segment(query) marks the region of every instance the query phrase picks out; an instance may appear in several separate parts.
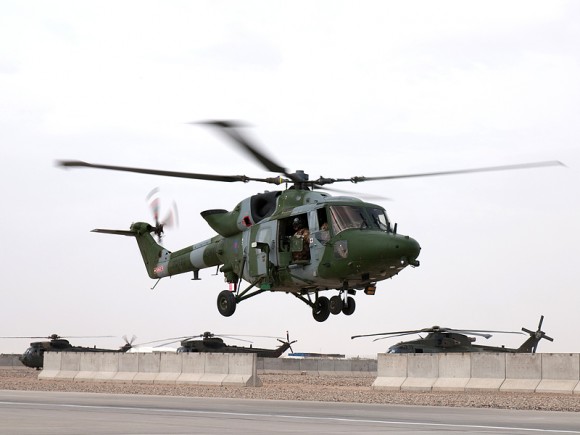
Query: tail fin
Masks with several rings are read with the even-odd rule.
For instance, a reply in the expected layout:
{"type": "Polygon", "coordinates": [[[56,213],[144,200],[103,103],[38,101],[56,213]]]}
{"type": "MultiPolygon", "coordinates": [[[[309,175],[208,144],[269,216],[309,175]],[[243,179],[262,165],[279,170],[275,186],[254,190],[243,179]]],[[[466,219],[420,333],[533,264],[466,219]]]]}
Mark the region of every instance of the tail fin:
{"type": "Polygon", "coordinates": [[[163,266],[168,260],[171,253],[156,242],[150,234],[155,228],[149,224],[141,222],[131,224],[130,230],[93,229],[92,232],[135,237],[141,253],[148,274],[150,278],[155,279],[168,275],[167,268],[163,266]]]}
{"type": "Polygon", "coordinates": [[[522,330],[531,336],[517,349],[517,352],[522,353],[536,353],[537,348],[539,341],[543,338],[549,341],[553,341],[553,339],[545,334],[541,329],[544,317],[545,316],[541,315],[537,331],[532,331],[523,327],[522,330]]]}

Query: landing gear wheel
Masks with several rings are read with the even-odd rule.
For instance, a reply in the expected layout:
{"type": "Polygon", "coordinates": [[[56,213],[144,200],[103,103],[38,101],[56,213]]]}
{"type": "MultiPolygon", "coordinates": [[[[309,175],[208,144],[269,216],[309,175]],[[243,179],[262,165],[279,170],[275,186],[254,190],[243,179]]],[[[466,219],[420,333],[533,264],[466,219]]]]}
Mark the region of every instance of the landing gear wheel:
{"type": "Polygon", "coordinates": [[[230,290],[225,290],[220,292],[217,299],[217,304],[218,310],[222,316],[228,317],[234,314],[236,307],[236,300],[234,295],[230,290]]]}
{"type": "Polygon", "coordinates": [[[321,296],[323,297],[318,297],[314,304],[313,312],[313,316],[315,320],[319,322],[323,322],[329,317],[330,313],[329,307],[330,303],[327,297],[321,296]]]}
{"type": "Polygon", "coordinates": [[[350,297],[346,298],[346,302],[342,308],[342,312],[346,315],[351,315],[355,312],[356,304],[354,298],[350,297]]]}
{"type": "Polygon", "coordinates": [[[344,305],[341,297],[337,295],[332,297],[331,296],[329,303],[329,309],[331,314],[336,315],[340,313],[343,309],[343,305],[344,305]]]}

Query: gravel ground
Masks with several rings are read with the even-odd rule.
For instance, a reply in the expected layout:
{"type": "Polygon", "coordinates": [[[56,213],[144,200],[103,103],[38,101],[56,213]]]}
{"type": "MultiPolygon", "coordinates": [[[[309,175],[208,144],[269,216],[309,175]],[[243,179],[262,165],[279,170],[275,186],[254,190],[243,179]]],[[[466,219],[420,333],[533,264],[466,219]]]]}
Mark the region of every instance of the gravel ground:
{"type": "Polygon", "coordinates": [[[263,383],[262,387],[255,388],[207,386],[128,384],[38,380],[38,371],[24,368],[6,369],[0,368],[0,390],[62,391],[67,392],[79,392],[206,397],[314,401],[410,405],[491,408],[580,412],[580,395],[482,392],[474,393],[433,393],[376,391],[371,388],[375,376],[352,377],[336,376],[316,376],[308,374],[263,374],[259,376],[263,383]]]}

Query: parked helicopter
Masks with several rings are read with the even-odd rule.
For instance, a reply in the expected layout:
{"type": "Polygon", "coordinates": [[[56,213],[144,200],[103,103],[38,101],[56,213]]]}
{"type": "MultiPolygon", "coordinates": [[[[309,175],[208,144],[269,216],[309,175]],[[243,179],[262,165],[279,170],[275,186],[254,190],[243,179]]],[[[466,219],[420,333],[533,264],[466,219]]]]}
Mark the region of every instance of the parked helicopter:
{"type": "Polygon", "coordinates": [[[331,196],[317,189],[333,190],[324,186],[343,182],[356,183],[381,180],[519,169],[563,165],[556,161],[390,176],[335,178],[320,177],[314,180],[301,170],[292,173],[269,157],[247,138],[236,123],[227,121],[210,121],[202,123],[216,129],[257,161],[267,170],[281,175],[268,178],[255,178],[242,175],[222,175],[193,173],[108,165],[66,160],[56,162],[61,167],[82,167],[222,182],[259,182],[290,187],[284,190],[259,193],[240,201],[232,210],[214,209],[201,212],[201,216],[218,235],[174,252],[168,250],[159,244],[167,221],[159,221],[159,214],[154,210],[155,225],[142,222],[133,223],[128,230],[94,229],[94,232],[135,237],[149,276],[154,280],[192,271],[194,280],[199,280],[199,270],[218,266],[230,288],[219,293],[216,304],[221,315],[232,316],[238,303],[267,291],[279,291],[291,294],[309,306],[316,321],[323,322],[332,314],[353,315],[356,305],[353,296],[362,289],[367,296],[375,293],[377,283],[395,276],[408,266],[417,267],[421,245],[411,237],[397,233],[397,224],[391,224],[384,207],[349,196],[331,196]],[[328,299],[319,292],[335,289],[338,293],[328,299]],[[248,286],[242,289],[242,280],[249,282],[248,286]],[[151,235],[157,235],[158,244],[151,235]]]}
{"type": "Polygon", "coordinates": [[[239,339],[240,335],[217,335],[207,331],[202,334],[194,336],[179,337],[174,339],[164,340],[160,340],[165,342],[162,346],[179,341],[181,345],[177,350],[178,353],[212,352],[217,353],[256,353],[258,357],[277,358],[286,352],[297,340],[290,341],[288,331],[286,334],[286,342],[277,337],[268,337],[271,338],[276,338],[282,345],[275,349],[256,348],[250,345],[249,347],[229,345],[224,342],[223,338],[227,338],[244,341],[250,341],[245,339],[239,339]]]}
{"type": "Polygon", "coordinates": [[[529,338],[518,348],[507,348],[503,346],[489,346],[474,344],[476,338],[467,336],[466,334],[470,335],[481,336],[487,339],[491,337],[493,333],[516,334],[522,334],[522,332],[500,331],[473,330],[455,329],[436,326],[417,330],[389,332],[373,334],[359,335],[352,336],[351,339],[362,337],[377,336],[382,335],[383,337],[377,338],[373,341],[414,334],[427,333],[425,338],[399,343],[388,348],[387,353],[441,353],[464,352],[499,352],[522,353],[536,353],[537,347],[539,342],[542,338],[552,342],[554,339],[546,335],[541,329],[544,317],[542,314],[537,331],[532,331],[523,327],[522,329],[525,333],[529,334],[529,338]]]}
{"type": "MultiPolygon", "coordinates": [[[[29,347],[25,351],[19,358],[23,365],[40,370],[43,366],[45,351],[64,352],[127,352],[132,346],[132,342],[135,337],[129,342],[124,336],[126,344],[121,347],[117,350],[109,349],[105,349],[94,347],[74,346],[66,339],[56,334],[53,334],[47,337],[1,337],[4,338],[46,338],[51,341],[46,341],[32,342],[29,347]]],[[[68,338],[90,338],[88,337],[65,337],[68,338]]],[[[99,337],[89,337],[92,338],[105,338],[103,336],[99,337]]]]}

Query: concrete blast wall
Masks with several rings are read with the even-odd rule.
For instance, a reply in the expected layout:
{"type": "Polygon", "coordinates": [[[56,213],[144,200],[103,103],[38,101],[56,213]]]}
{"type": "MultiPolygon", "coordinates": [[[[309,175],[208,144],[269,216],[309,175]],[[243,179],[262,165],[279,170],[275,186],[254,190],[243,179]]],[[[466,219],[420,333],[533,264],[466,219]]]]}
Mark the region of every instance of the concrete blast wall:
{"type": "Polygon", "coordinates": [[[51,380],[56,379],[77,381],[158,384],[222,385],[256,387],[261,385],[261,380],[257,377],[256,354],[212,353],[111,353],[89,352],[44,352],[44,367],[38,378],[42,380],[51,380]]]}
{"type": "Polygon", "coordinates": [[[486,391],[527,392],[580,394],[580,354],[481,353],[436,353],[434,354],[378,354],[377,377],[372,385],[374,389],[410,391],[486,391]]]}
{"type": "Polygon", "coordinates": [[[289,374],[296,374],[305,373],[319,375],[358,376],[368,376],[377,372],[377,360],[371,359],[343,359],[321,358],[258,358],[258,372],[266,374],[284,373],[289,374]]]}
{"type": "Polygon", "coordinates": [[[5,368],[21,368],[26,367],[20,362],[19,358],[20,354],[0,354],[0,367],[5,368]]]}

